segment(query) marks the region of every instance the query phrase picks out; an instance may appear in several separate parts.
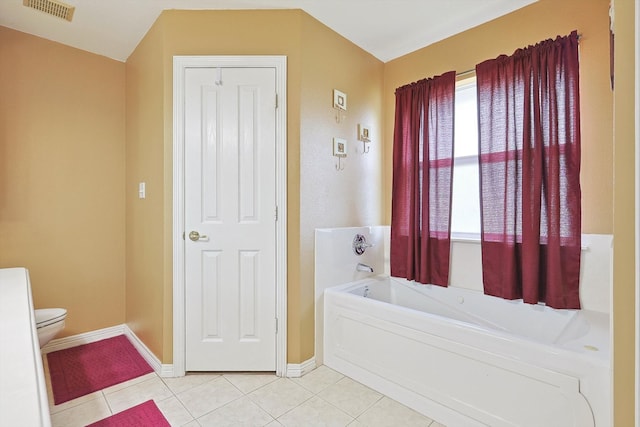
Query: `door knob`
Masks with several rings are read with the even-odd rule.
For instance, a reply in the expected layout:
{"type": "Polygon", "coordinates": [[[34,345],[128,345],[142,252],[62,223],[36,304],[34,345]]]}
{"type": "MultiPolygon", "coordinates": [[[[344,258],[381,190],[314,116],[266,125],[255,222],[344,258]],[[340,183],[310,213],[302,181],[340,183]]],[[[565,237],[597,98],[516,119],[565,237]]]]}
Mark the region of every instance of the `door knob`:
{"type": "Polygon", "coordinates": [[[189,236],[190,240],[195,241],[197,241],[201,239],[207,239],[207,236],[205,235],[200,235],[198,231],[191,231],[189,234],[189,236]]]}

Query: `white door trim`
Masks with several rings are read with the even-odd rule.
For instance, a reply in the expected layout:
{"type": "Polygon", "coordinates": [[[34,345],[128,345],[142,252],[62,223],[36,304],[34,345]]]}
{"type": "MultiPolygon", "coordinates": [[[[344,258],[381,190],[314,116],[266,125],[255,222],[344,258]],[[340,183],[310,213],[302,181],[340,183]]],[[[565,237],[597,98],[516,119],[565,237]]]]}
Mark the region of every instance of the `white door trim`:
{"type": "Polygon", "coordinates": [[[278,327],[276,337],[276,376],[287,376],[287,246],[287,213],[286,170],[287,116],[286,109],[287,65],[285,56],[173,56],[173,253],[173,369],[175,376],[183,376],[185,372],[185,281],[184,198],[184,102],[185,69],[204,67],[236,67],[258,68],[267,67],[276,69],[276,88],[278,103],[276,111],[276,199],[278,219],[276,223],[276,313],[278,320],[278,327]]]}

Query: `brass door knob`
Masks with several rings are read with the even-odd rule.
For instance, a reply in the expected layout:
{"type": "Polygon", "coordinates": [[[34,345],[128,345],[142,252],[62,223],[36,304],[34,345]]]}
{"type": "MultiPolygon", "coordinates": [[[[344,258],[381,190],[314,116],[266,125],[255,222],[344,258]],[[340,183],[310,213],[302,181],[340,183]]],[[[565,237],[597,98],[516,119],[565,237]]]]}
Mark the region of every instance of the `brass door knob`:
{"type": "Polygon", "coordinates": [[[191,231],[189,234],[189,236],[190,240],[195,241],[197,241],[201,239],[201,238],[205,238],[208,236],[201,236],[198,231],[191,231]]]}

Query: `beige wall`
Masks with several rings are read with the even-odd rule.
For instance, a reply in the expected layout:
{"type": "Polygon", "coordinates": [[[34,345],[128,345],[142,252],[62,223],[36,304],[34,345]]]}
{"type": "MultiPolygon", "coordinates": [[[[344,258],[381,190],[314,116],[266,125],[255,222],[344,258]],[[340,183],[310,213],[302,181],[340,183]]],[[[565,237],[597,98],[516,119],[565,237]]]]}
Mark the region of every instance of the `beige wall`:
{"type": "Polygon", "coordinates": [[[366,123],[379,131],[381,114],[382,63],[300,10],[278,11],[165,11],[127,61],[127,121],[128,125],[127,172],[127,322],[167,364],[172,360],[171,310],[172,272],[171,236],[172,232],[172,108],[172,59],[174,55],[286,55],[288,66],[288,170],[288,363],[301,363],[314,355],[313,294],[313,232],[318,226],[378,224],[381,220],[380,177],[380,142],[366,157],[356,153],[355,135],[357,123],[366,123]],[[335,172],[331,141],[334,135],[352,140],[347,171],[340,173],[335,172]],[[348,117],[342,124],[336,124],[332,103],[332,88],[340,88],[350,94],[348,117]],[[149,190],[155,189],[157,199],[136,200],[137,182],[146,179],[149,190]],[[151,158],[143,161],[141,151],[151,158]],[[359,189],[357,196],[352,189],[359,189]]]}
{"type": "Polygon", "coordinates": [[[383,63],[340,36],[308,15],[302,13],[302,51],[300,127],[300,219],[299,240],[300,272],[297,320],[300,331],[300,355],[297,362],[306,361],[314,355],[314,256],[315,228],[327,227],[378,225],[382,222],[381,175],[382,136],[381,130],[383,63]],[[344,170],[336,171],[337,160],[332,154],[332,137],[345,138],[348,144],[348,155],[342,162],[344,170]],[[333,88],[347,94],[347,110],[338,122],[333,107],[333,88]],[[357,127],[359,123],[370,127],[372,138],[367,155],[363,153],[363,144],[357,140],[357,127]]]}
{"type": "Polygon", "coordinates": [[[613,226],[614,242],[613,287],[613,332],[614,426],[633,426],[635,399],[635,363],[634,359],[635,345],[635,218],[638,214],[635,210],[635,128],[634,99],[635,87],[634,67],[635,51],[634,5],[632,0],[615,0],[615,68],[614,123],[614,183],[613,226]]]}
{"type": "MultiPolygon", "coordinates": [[[[164,79],[162,43],[162,24],[157,22],[150,30],[126,63],[126,133],[127,137],[126,158],[126,322],[135,334],[165,363],[171,360],[172,351],[166,349],[163,343],[171,338],[172,329],[166,325],[171,324],[172,310],[166,311],[166,301],[165,284],[171,280],[171,273],[166,274],[165,256],[167,243],[164,234],[166,221],[171,221],[170,210],[168,219],[165,212],[166,196],[165,185],[171,186],[171,180],[165,184],[164,149],[164,79]],[[146,199],[138,199],[138,185],[141,181],[146,183],[146,199]]],[[[171,250],[170,240],[167,249],[171,250]]],[[[172,200],[170,195],[168,203],[172,200]]]]}
{"type": "Polygon", "coordinates": [[[613,192],[612,93],[609,81],[608,0],[539,0],[538,2],[500,18],[457,35],[385,64],[384,110],[385,154],[385,191],[386,221],[390,224],[391,169],[395,90],[399,86],[427,77],[438,75],[451,70],[461,72],[475,68],[476,63],[505,54],[511,54],[517,49],[559,35],[566,35],[575,29],[582,35],[580,46],[581,112],[582,136],[582,171],[581,175],[583,218],[583,232],[612,234],[613,228],[613,192]]]}
{"type": "Polygon", "coordinates": [[[124,323],[124,279],[124,220],[125,110],[124,99],[125,67],[122,63],[6,28],[0,27],[0,175],[0,267],[26,266],[30,272],[35,308],[63,307],[68,310],[66,327],[61,336],[73,335],[124,323]]]}

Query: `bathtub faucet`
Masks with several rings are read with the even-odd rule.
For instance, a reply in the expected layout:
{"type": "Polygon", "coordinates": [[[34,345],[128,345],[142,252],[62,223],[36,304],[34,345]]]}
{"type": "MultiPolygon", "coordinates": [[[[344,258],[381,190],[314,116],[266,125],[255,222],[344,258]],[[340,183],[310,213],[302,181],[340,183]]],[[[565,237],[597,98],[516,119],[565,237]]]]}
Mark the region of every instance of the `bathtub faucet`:
{"type": "Polygon", "coordinates": [[[356,255],[362,255],[365,251],[368,248],[373,246],[373,244],[367,243],[366,238],[364,235],[360,234],[356,234],[353,240],[352,245],[353,250],[356,255]]]}
{"type": "Polygon", "coordinates": [[[358,263],[356,269],[358,271],[364,272],[368,272],[373,273],[374,271],[372,267],[366,264],[360,263],[358,263]]]}

